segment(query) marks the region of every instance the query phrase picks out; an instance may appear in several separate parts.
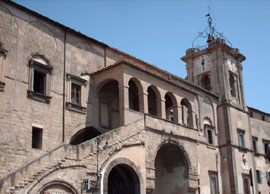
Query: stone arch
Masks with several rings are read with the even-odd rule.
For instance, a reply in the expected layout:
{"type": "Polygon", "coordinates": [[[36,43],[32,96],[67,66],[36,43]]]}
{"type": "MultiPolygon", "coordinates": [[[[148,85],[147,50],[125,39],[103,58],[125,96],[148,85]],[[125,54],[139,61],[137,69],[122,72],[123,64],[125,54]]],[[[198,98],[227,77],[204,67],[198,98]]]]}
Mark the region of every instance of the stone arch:
{"type": "Polygon", "coordinates": [[[128,84],[129,88],[129,109],[142,112],[141,108],[140,108],[142,103],[143,103],[141,95],[143,91],[142,85],[138,79],[134,77],[133,77],[129,80],[128,84]]]}
{"type": "Polygon", "coordinates": [[[95,91],[96,94],[99,95],[100,91],[103,87],[103,86],[112,81],[116,81],[118,84],[119,86],[119,81],[114,79],[108,79],[104,80],[95,87],[96,88],[95,91]]]}
{"type": "Polygon", "coordinates": [[[193,111],[191,103],[185,98],[184,97],[181,101],[182,117],[182,124],[185,125],[189,127],[193,127],[193,111]]]}
{"type": "Polygon", "coordinates": [[[81,129],[78,131],[71,137],[70,142],[71,145],[78,145],[84,142],[94,138],[102,134],[101,133],[101,132],[94,127],[92,126],[88,126],[90,127],[86,127],[82,129],[81,129]]]}
{"type": "Polygon", "coordinates": [[[161,95],[157,87],[153,85],[149,85],[151,86],[148,86],[147,90],[148,96],[148,113],[152,115],[161,117],[161,95]]]}
{"type": "Polygon", "coordinates": [[[59,185],[61,190],[61,187],[67,190],[73,194],[79,194],[78,190],[77,192],[76,190],[71,184],[65,181],[61,180],[55,180],[50,182],[49,182],[41,187],[38,192],[39,194],[43,194],[46,190],[52,188],[56,186],[56,187],[58,186],[59,188],[59,185]]]}
{"type": "Polygon", "coordinates": [[[169,140],[164,142],[157,147],[156,155],[154,160],[155,178],[155,185],[154,194],[162,194],[177,193],[181,191],[185,191],[182,193],[187,193],[190,189],[190,179],[192,178],[190,175],[192,170],[190,160],[187,153],[186,153],[185,149],[176,142],[169,140]]]}
{"type": "MultiPolygon", "coordinates": [[[[40,176],[42,177],[38,177],[36,182],[33,183],[30,187],[27,192],[27,194],[35,193],[39,193],[46,187],[44,187],[47,183],[46,179],[51,175],[55,173],[58,173],[62,171],[63,170],[71,168],[72,169],[76,168],[81,169],[87,169],[87,166],[79,164],[74,164],[76,165],[60,166],[58,165],[48,170],[43,174],[40,176]],[[40,186],[39,185],[42,181],[46,182],[40,186]]],[[[79,194],[78,190],[69,183],[66,181],[58,179],[52,179],[49,183],[57,181],[59,182],[68,184],[75,192],[75,194],[79,194]]]]}
{"type": "Polygon", "coordinates": [[[171,92],[167,92],[164,97],[165,101],[166,117],[167,120],[175,122],[178,122],[178,110],[177,101],[175,95],[171,92]]]}
{"type": "Polygon", "coordinates": [[[140,194],[145,194],[145,188],[144,183],[141,172],[140,171],[136,165],[133,162],[126,158],[118,158],[109,163],[103,175],[103,194],[108,194],[108,184],[110,172],[111,172],[113,168],[119,165],[125,165],[132,169],[136,174],[138,178],[140,186],[140,194]]]}

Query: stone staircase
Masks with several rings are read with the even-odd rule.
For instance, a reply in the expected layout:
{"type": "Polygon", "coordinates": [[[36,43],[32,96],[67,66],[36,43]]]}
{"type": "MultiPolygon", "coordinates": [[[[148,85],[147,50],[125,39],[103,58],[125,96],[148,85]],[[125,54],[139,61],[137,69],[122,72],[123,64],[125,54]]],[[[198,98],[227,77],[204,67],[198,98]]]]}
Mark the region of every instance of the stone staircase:
{"type": "Polygon", "coordinates": [[[132,138],[137,136],[137,140],[139,140],[138,135],[144,128],[144,118],[131,124],[124,126],[118,128],[101,135],[76,146],[75,145],[63,144],[59,146],[54,149],[17,170],[0,179],[0,193],[6,193],[10,194],[19,193],[26,193],[34,184],[38,183],[41,178],[59,169],[68,167],[73,166],[84,166],[88,168],[87,170],[92,172],[96,172],[95,164],[95,160],[97,152],[97,145],[99,150],[100,158],[100,162],[104,161],[113,153],[121,148],[121,146],[131,140],[132,138]],[[105,149],[100,145],[105,145],[107,141],[110,145],[110,149],[105,149]]]}

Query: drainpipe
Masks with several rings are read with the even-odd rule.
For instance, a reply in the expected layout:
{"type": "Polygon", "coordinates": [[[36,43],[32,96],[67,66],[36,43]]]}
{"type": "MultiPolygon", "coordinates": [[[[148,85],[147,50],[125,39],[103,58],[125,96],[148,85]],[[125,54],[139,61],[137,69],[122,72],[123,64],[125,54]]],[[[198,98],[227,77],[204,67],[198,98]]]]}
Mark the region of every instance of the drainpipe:
{"type": "Polygon", "coordinates": [[[64,64],[63,71],[63,94],[62,98],[63,96],[62,113],[62,142],[66,141],[65,140],[65,97],[66,81],[66,37],[68,29],[65,29],[64,32],[64,53],[63,66],[64,64]]]}

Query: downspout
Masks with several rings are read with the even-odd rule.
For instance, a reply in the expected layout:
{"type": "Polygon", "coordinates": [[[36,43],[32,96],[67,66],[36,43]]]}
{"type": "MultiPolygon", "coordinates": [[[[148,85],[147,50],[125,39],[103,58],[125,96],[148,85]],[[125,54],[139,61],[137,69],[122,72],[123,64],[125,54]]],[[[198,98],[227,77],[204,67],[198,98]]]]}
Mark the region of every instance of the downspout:
{"type": "Polygon", "coordinates": [[[66,141],[65,140],[65,98],[66,82],[66,41],[67,29],[65,29],[64,32],[64,53],[63,66],[64,64],[63,71],[63,94],[62,98],[63,96],[62,112],[63,113],[62,116],[62,142],[66,141]]]}

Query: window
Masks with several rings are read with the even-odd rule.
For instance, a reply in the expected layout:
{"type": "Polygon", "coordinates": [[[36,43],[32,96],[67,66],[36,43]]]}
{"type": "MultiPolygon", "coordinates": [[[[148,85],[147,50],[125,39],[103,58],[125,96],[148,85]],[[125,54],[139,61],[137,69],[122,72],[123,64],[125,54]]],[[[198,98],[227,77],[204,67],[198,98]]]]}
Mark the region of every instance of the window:
{"type": "Polygon", "coordinates": [[[270,171],[268,171],[267,173],[266,171],[266,176],[268,185],[270,185],[270,171]]]}
{"type": "Polygon", "coordinates": [[[32,148],[41,149],[42,147],[42,129],[34,127],[32,129],[32,148]]]}
{"type": "Polygon", "coordinates": [[[209,172],[210,182],[210,186],[211,194],[218,194],[218,184],[217,173],[215,172],[209,172]]]}
{"type": "Polygon", "coordinates": [[[72,83],[71,86],[71,101],[72,103],[77,105],[81,105],[81,86],[74,83],[72,83]]]}
{"type": "Polygon", "coordinates": [[[265,140],[263,140],[264,146],[264,151],[266,155],[269,153],[269,141],[265,140]]]}
{"type": "Polygon", "coordinates": [[[39,101],[47,103],[49,103],[51,98],[50,95],[50,79],[51,73],[53,68],[50,66],[48,64],[43,58],[39,56],[34,56],[29,62],[29,88],[27,94],[29,99],[30,98],[39,101]]]}
{"type": "Polygon", "coordinates": [[[261,117],[262,121],[265,121],[265,116],[263,114],[261,117]]]}
{"type": "Polygon", "coordinates": [[[256,137],[252,137],[252,141],[253,147],[254,152],[257,153],[258,152],[257,148],[257,144],[258,138],[256,137]]]}
{"type": "Polygon", "coordinates": [[[84,91],[87,82],[88,81],[84,79],[70,74],[67,74],[67,89],[66,108],[69,110],[81,113],[85,113],[86,111],[86,104],[83,97],[84,91]]]}
{"type": "Polygon", "coordinates": [[[6,58],[6,54],[7,52],[3,47],[3,43],[0,42],[0,92],[3,91],[4,91],[5,83],[4,84],[2,77],[3,79],[3,67],[4,59],[6,58]]]}
{"type": "Polygon", "coordinates": [[[257,180],[258,184],[262,184],[262,175],[260,170],[256,170],[257,180]]]}
{"type": "Polygon", "coordinates": [[[214,130],[213,126],[209,125],[210,124],[205,124],[204,127],[206,134],[207,140],[209,144],[214,144],[214,130]]]}
{"type": "Polygon", "coordinates": [[[206,75],[202,77],[201,84],[204,89],[205,87],[205,89],[210,91],[212,89],[211,86],[210,75],[206,75]]]}
{"type": "Polygon", "coordinates": [[[249,112],[250,117],[253,117],[253,112],[249,112]]]}
{"type": "Polygon", "coordinates": [[[231,73],[230,72],[229,76],[230,90],[231,96],[235,97],[236,95],[236,91],[235,80],[235,76],[231,73]]]}
{"type": "Polygon", "coordinates": [[[238,136],[239,146],[241,147],[245,147],[245,137],[244,139],[245,131],[244,130],[238,129],[238,136]]]}

